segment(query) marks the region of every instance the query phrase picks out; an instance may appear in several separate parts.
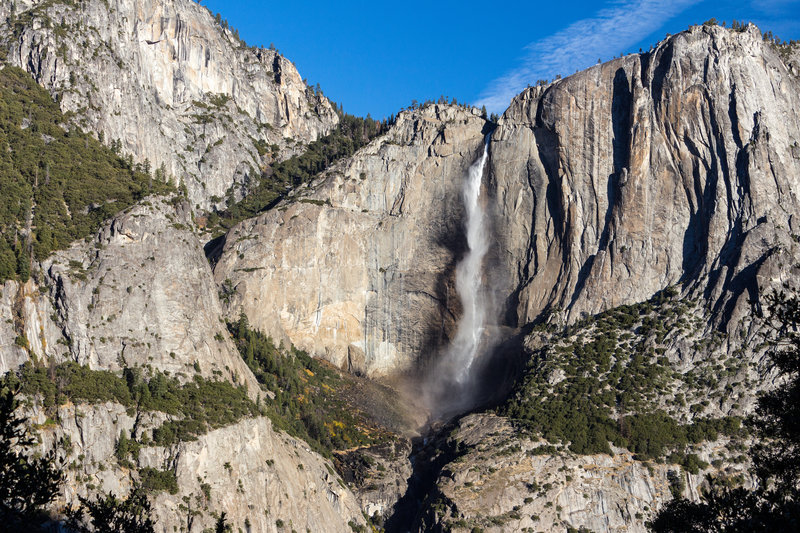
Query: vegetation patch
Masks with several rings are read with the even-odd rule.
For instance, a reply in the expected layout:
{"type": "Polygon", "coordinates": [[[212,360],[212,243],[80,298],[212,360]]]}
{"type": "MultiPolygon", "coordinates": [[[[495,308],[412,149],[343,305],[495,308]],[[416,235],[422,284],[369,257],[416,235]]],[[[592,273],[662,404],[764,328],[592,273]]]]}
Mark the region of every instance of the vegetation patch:
{"type": "Polygon", "coordinates": [[[668,476],[673,497],[647,525],[652,532],[671,533],[703,531],[735,532],[744,531],[795,531],[800,520],[800,426],[797,422],[800,411],[800,337],[797,333],[800,325],[800,303],[796,294],[788,295],[780,291],[767,296],[768,309],[766,334],[761,333],[763,339],[769,343],[767,355],[779,375],[779,387],[759,395],[756,411],[748,420],[755,441],[749,451],[751,461],[750,476],[756,486],[744,488],[742,474],[719,473],[715,476],[707,476],[705,486],[700,488],[701,501],[690,501],[682,497],[685,484],[675,475],[668,476]]]}
{"type": "MultiPolygon", "coordinates": [[[[182,441],[190,441],[211,430],[232,424],[245,417],[259,415],[260,411],[248,397],[245,387],[236,387],[227,381],[214,381],[195,376],[192,382],[182,384],[176,379],[157,371],[146,378],[140,368],[125,368],[122,377],[108,371],[91,370],[72,361],[48,367],[36,366],[28,362],[23,365],[18,373],[8,373],[1,384],[12,388],[19,387],[22,394],[29,397],[39,396],[47,409],[70,401],[92,403],[115,402],[139,412],[163,412],[174,417],[153,430],[153,443],[165,446],[182,441]]],[[[117,452],[121,460],[126,460],[129,452],[136,448],[136,444],[126,439],[122,450],[119,442],[117,452]]]]}
{"type": "Polygon", "coordinates": [[[52,251],[67,247],[72,241],[86,237],[98,229],[102,222],[149,194],[165,193],[172,189],[165,183],[151,177],[144,166],[134,165],[131,158],[124,158],[105,146],[91,135],[66,125],[69,121],[46,91],[37,84],[28,73],[16,67],[6,66],[0,70],[0,188],[4,196],[0,211],[0,281],[16,278],[28,280],[32,261],[45,259],[52,251]]]}
{"type": "MultiPolygon", "coordinates": [[[[274,205],[293,188],[305,183],[337,161],[350,156],[373,139],[387,131],[390,124],[371,119],[352,116],[339,111],[340,122],[333,131],[308,145],[304,153],[274,165],[262,174],[253,191],[240,201],[234,203],[230,197],[227,210],[208,214],[209,226],[216,234],[222,234],[240,221],[254,216],[274,205]]],[[[267,153],[267,144],[257,142],[256,146],[260,156],[267,153]]]]}
{"type": "Polygon", "coordinates": [[[677,391],[687,389],[687,381],[694,381],[694,374],[682,375],[674,371],[664,354],[664,342],[676,335],[690,334],[697,324],[690,315],[688,303],[679,300],[675,289],[666,289],[642,304],[619,307],[581,321],[559,333],[553,333],[546,344],[534,353],[522,378],[508,401],[498,410],[500,414],[513,418],[522,427],[541,435],[551,442],[568,443],[571,451],[582,454],[611,453],[610,443],[631,450],[640,460],[666,458],[694,471],[705,465],[696,456],[682,452],[688,445],[716,439],[720,434],[733,435],[740,431],[741,420],[737,417],[710,418],[699,416],[699,409],[691,421],[680,421],[677,414],[685,403],[685,396],[677,391]],[[676,407],[668,412],[667,405],[676,407]]]}
{"type": "Polygon", "coordinates": [[[375,444],[385,439],[388,434],[370,423],[342,394],[346,378],[338,371],[326,363],[312,358],[305,352],[292,347],[288,349],[275,345],[271,338],[251,328],[245,316],[241,315],[239,320],[228,327],[244,360],[253,372],[259,382],[273,399],[266,398],[264,403],[266,412],[276,427],[308,442],[314,450],[329,458],[334,451],[375,444]]]}
{"type": "Polygon", "coordinates": [[[159,470],[149,467],[140,469],[141,485],[146,492],[155,493],[165,491],[171,494],[177,494],[178,490],[178,486],[176,476],[172,471],[166,470],[159,470]]]}

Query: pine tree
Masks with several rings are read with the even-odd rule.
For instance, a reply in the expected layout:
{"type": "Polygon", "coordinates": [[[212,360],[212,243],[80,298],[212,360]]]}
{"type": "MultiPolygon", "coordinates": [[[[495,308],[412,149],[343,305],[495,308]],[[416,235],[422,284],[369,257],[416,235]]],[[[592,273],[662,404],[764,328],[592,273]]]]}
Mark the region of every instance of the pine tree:
{"type": "Polygon", "coordinates": [[[215,524],[215,533],[227,533],[231,531],[231,526],[227,522],[226,517],[226,513],[222,512],[215,524]]]}
{"type": "Polygon", "coordinates": [[[785,383],[778,388],[762,395],[750,425],[759,442],[751,448],[752,470],[758,482],[756,489],[732,488],[708,476],[709,486],[702,502],[691,502],[681,498],[670,501],[649,525],[652,531],[659,533],[766,531],[800,531],[800,332],[800,301],[797,296],[787,297],[783,292],[769,297],[770,325],[776,338],[769,339],[774,348],[769,356],[785,383]]]}
{"type": "Polygon", "coordinates": [[[5,240],[0,239],[0,281],[14,277],[16,270],[17,259],[14,253],[8,245],[5,240]]]}
{"type": "Polygon", "coordinates": [[[0,521],[5,531],[35,531],[47,517],[43,515],[43,508],[53,500],[63,479],[61,474],[56,467],[55,450],[43,457],[33,457],[28,453],[37,441],[27,432],[26,419],[15,414],[19,403],[17,397],[18,387],[13,384],[13,377],[6,377],[0,385],[0,521]]]}
{"type": "Polygon", "coordinates": [[[77,533],[154,533],[154,523],[151,517],[151,505],[143,488],[138,484],[133,487],[129,496],[123,500],[110,493],[101,496],[94,500],[79,497],[81,504],[79,508],[68,511],[68,522],[69,528],[77,533]]]}

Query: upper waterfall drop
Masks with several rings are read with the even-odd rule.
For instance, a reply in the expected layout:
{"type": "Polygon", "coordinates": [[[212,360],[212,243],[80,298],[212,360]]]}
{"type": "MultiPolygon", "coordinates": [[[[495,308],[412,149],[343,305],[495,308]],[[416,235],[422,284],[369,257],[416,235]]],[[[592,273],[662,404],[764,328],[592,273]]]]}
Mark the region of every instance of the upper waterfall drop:
{"type": "Polygon", "coordinates": [[[480,200],[482,180],[488,156],[489,140],[487,136],[481,157],[470,166],[462,191],[462,196],[466,210],[465,226],[468,246],[468,252],[456,267],[456,288],[463,307],[463,315],[459,322],[456,334],[449,347],[446,356],[452,366],[453,377],[459,385],[464,385],[469,378],[473,363],[479,352],[486,323],[486,298],[483,286],[483,264],[489,245],[485,210],[480,200]]]}

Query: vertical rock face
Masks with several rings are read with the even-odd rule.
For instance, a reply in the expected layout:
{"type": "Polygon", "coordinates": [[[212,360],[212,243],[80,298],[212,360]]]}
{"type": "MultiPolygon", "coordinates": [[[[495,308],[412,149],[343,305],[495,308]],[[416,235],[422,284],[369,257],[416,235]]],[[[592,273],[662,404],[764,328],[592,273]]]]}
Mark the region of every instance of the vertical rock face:
{"type": "Polygon", "coordinates": [[[0,5],[0,46],[7,51],[8,61],[27,70],[57,98],[63,111],[75,113],[79,125],[102,134],[108,143],[119,141],[121,150],[141,162],[148,161],[154,171],[163,165],[167,175],[186,185],[192,206],[219,204],[229,191],[237,200],[265,166],[290,155],[333,128],[339,120],[327,99],[309,89],[292,64],[273,50],[247,48],[234,34],[216,23],[207,9],[190,0],[93,0],[76,3],[24,0],[0,5]]]}
{"type": "MultiPolygon", "coordinates": [[[[175,474],[179,489],[174,495],[162,490],[151,497],[157,532],[201,531],[214,526],[216,516],[223,512],[234,529],[257,531],[281,531],[276,523],[283,522],[289,530],[330,532],[347,531],[349,522],[363,525],[364,521],[355,497],[334,472],[330,462],[311,451],[305,443],[274,430],[267,417],[255,417],[201,435],[197,440],[166,447],[144,446],[135,462],[141,467],[169,471],[175,474]]],[[[58,408],[57,423],[47,420],[50,413],[36,406],[31,413],[34,421],[41,426],[40,435],[46,450],[61,442],[60,452],[71,467],[65,471],[66,480],[58,497],[58,505],[75,505],[79,496],[89,496],[86,484],[88,480],[100,490],[122,496],[128,493],[133,481],[129,469],[120,465],[115,454],[115,437],[121,433],[148,431],[163,422],[165,415],[158,413],[132,416],[119,404],[108,403],[99,405],[71,404],[58,408]]]]}
{"type": "Polygon", "coordinates": [[[430,106],[420,111],[401,113],[394,128],[343,163],[338,164],[283,205],[232,229],[214,271],[217,282],[231,291],[227,313],[233,317],[244,311],[254,326],[278,338],[291,340],[295,345],[353,371],[377,375],[408,368],[442,343],[454,323],[459,304],[452,286],[453,266],[465,246],[461,221],[464,212],[459,193],[466,170],[482,150],[484,120],[474,112],[450,106],[430,106]]]}
{"type": "Polygon", "coordinates": [[[170,203],[154,199],[120,214],[104,226],[90,243],[78,242],[69,249],[55,254],[41,265],[42,278],[39,287],[32,282],[21,284],[10,282],[5,285],[0,306],[5,329],[10,330],[0,349],[1,373],[15,368],[31,354],[37,357],[53,357],[55,361],[72,360],[95,369],[118,370],[127,367],[150,365],[178,376],[190,377],[198,373],[207,377],[220,375],[239,383],[247,383],[255,396],[258,385],[230,340],[224,324],[219,321],[222,312],[210,268],[203,254],[199,240],[190,229],[190,210],[185,202],[170,203]],[[16,336],[25,336],[27,349],[15,344],[16,336]]]}
{"type": "Polygon", "coordinates": [[[797,233],[798,193],[800,189],[800,116],[800,84],[794,59],[784,57],[751,26],[742,33],[715,27],[695,27],[661,43],[650,53],[625,57],[590,69],[545,88],[530,89],[518,96],[504,115],[492,139],[491,179],[501,225],[499,257],[514,274],[508,282],[510,321],[521,325],[536,319],[544,311],[562,311],[567,321],[614,306],[641,301],[668,285],[680,283],[706,298],[723,322],[739,316],[747,298],[757,297],[758,281],[780,278],[780,256],[793,251],[792,235],[797,233]]]}
{"type": "Polygon", "coordinates": [[[6,281],[0,290],[0,375],[17,368],[29,359],[29,348],[40,354],[43,350],[40,331],[47,322],[43,320],[48,314],[39,312],[36,303],[40,301],[40,295],[35,291],[36,287],[32,282],[22,284],[12,281],[6,281]],[[32,344],[30,337],[34,340],[32,344]]]}

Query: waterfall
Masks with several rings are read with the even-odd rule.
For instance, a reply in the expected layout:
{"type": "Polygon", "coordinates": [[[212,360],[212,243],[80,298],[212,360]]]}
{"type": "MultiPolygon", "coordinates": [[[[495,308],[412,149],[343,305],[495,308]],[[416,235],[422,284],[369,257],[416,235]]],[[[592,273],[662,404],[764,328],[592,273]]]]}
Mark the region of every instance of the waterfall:
{"type": "Polygon", "coordinates": [[[486,215],[480,200],[481,184],[485,166],[488,156],[488,137],[481,157],[470,166],[462,191],[462,196],[466,210],[465,226],[468,246],[468,251],[456,268],[456,288],[463,307],[463,314],[457,328],[456,334],[447,350],[446,358],[453,373],[451,377],[460,386],[466,385],[474,361],[479,351],[486,323],[487,303],[482,281],[483,261],[489,247],[489,239],[486,226],[486,215]]]}
{"type": "Polygon", "coordinates": [[[481,197],[482,179],[488,159],[489,141],[488,135],[481,156],[473,162],[465,176],[461,189],[461,195],[465,210],[464,226],[468,248],[465,254],[456,266],[455,279],[456,290],[463,309],[455,334],[448,346],[442,350],[434,366],[426,375],[422,383],[423,402],[430,408],[430,420],[444,420],[469,408],[484,395],[479,384],[475,383],[476,373],[481,370],[474,363],[493,346],[493,335],[487,334],[487,328],[494,325],[496,316],[492,298],[484,285],[483,267],[490,242],[488,217],[484,207],[486,202],[481,197]]]}

